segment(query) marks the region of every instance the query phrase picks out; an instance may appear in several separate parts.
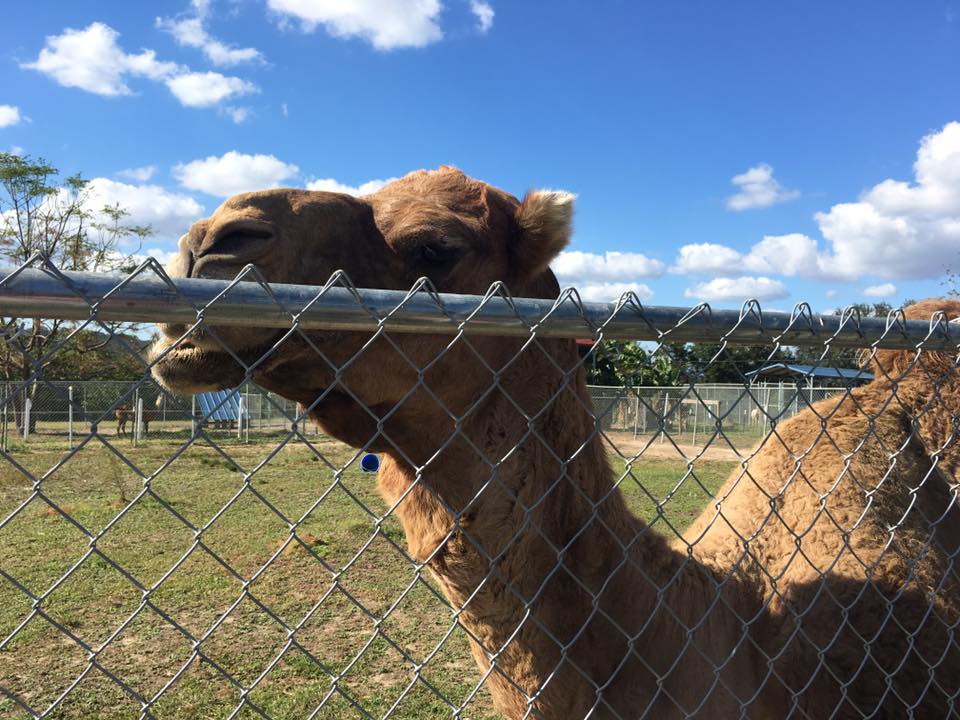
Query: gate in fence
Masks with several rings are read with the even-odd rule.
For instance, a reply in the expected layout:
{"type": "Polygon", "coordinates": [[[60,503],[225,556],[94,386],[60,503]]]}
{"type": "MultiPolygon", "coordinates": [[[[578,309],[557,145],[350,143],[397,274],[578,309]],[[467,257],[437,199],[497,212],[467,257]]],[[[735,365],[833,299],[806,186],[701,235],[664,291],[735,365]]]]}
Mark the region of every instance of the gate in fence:
{"type": "Polygon", "coordinates": [[[40,261],[0,273],[4,348],[34,369],[1,389],[5,421],[28,431],[7,437],[0,470],[0,716],[32,718],[136,717],[393,718],[956,717],[960,700],[960,514],[957,507],[960,417],[958,302],[933,300],[884,320],[764,312],[753,302],[737,312],[644,307],[629,297],[614,305],[582,303],[568,290],[556,300],[510,299],[498,285],[483,297],[439,295],[422,281],[407,293],[356,289],[339,273],[322,287],[267,285],[249,267],[234,281],[170,279],[151,261],[126,278],[64,273],[40,261]],[[873,379],[823,389],[811,382],[765,384],[744,372],[741,385],[588,387],[576,338],[646,340],[652,361],[684,342],[715,343],[717,363],[734,343],[773,347],[766,364],[790,362],[797,347],[816,347],[821,367],[836,365],[846,348],[862,348],[873,379]],[[61,383],[46,379],[45,366],[89,328],[117,337],[121,323],[166,323],[135,383],[61,383]],[[122,442],[111,427],[120,406],[165,410],[145,442],[122,442]],[[55,317],[67,328],[34,355],[22,340],[55,317]],[[228,405],[254,433],[218,432],[210,421],[228,405]],[[382,457],[376,487],[358,465],[369,451],[382,457]],[[238,387],[243,390],[207,396],[197,409],[190,397],[238,387]]]}

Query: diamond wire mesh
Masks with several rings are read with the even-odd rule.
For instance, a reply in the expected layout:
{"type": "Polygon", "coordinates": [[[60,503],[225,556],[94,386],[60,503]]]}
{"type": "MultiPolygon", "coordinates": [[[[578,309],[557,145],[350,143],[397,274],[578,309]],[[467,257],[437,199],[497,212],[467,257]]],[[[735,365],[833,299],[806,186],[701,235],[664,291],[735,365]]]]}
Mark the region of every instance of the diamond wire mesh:
{"type": "MultiPolygon", "coordinates": [[[[144,275],[157,276],[197,313],[172,348],[204,333],[242,373],[247,409],[270,421],[223,428],[209,421],[226,399],[199,413],[189,398],[172,394],[149,375],[173,350],[147,360],[145,330],[98,319],[105,298],[83,297],[90,315],[36,346],[27,342],[43,320],[6,319],[0,530],[0,715],[12,717],[325,717],[952,717],[958,713],[958,536],[956,352],[900,351],[901,365],[884,364],[883,340],[866,349],[883,393],[852,389],[856,383],[764,383],[746,375],[730,352],[738,322],[711,339],[716,350],[677,385],[585,388],[582,373],[603,345],[605,321],[584,332],[592,342],[570,363],[539,330],[549,317],[522,317],[528,336],[507,344],[470,335],[472,315],[456,320],[424,280],[385,315],[368,310],[375,329],[349,339],[347,353],[300,325],[308,306],[289,311],[250,266],[206,306],[192,304],[154,262],[146,262],[111,292],[144,275]],[[203,316],[243,281],[260,283],[291,320],[261,352],[239,352],[203,316]],[[48,375],[93,332],[138,369],[139,379],[108,385],[51,380],[48,375]],[[333,379],[305,399],[255,387],[291,346],[306,354],[333,379]],[[420,348],[386,328],[406,301],[430,297],[447,337],[420,348]],[[308,415],[345,401],[370,433],[345,443],[311,425],[308,415]],[[408,379],[386,407],[371,407],[355,378],[386,372],[408,379]],[[378,495],[358,462],[371,449],[393,460],[380,484],[405,467],[407,483],[378,495]],[[470,430],[492,410],[511,419],[499,445],[481,442],[470,430]],[[427,442],[411,442],[401,418],[416,403],[433,410],[433,426],[414,428],[427,442]],[[435,378],[450,371],[450,358],[472,369],[466,397],[435,378]],[[704,371],[722,364],[731,366],[739,381],[723,386],[698,382],[704,371]],[[535,399],[517,394],[516,376],[553,379],[535,399]],[[436,480],[452,468],[480,481],[451,490],[436,480]],[[140,404],[142,425],[123,436],[115,421],[140,404]],[[556,423],[557,407],[588,420],[586,433],[556,423]],[[386,353],[395,363],[388,371],[363,364],[386,353]],[[424,539],[432,517],[442,517],[442,531],[424,539]],[[484,525],[493,507],[498,526],[484,525]]],[[[646,364],[683,354],[665,326],[647,347],[646,364]]],[[[761,363],[772,366],[793,352],[772,336],[761,363]]],[[[338,272],[314,297],[342,287],[365,308],[346,276],[338,272]]],[[[68,276],[37,260],[68,294],[84,295],[68,276]]],[[[829,367],[839,356],[827,338],[813,367],[829,367]]],[[[499,284],[478,301],[475,314],[496,298],[513,302],[499,284]]],[[[810,308],[799,306],[789,326],[812,326],[810,308]]],[[[759,305],[747,303],[739,322],[763,321],[759,305]]],[[[887,330],[896,333],[903,318],[892,315],[887,330]]],[[[943,317],[934,317],[929,332],[944,330],[943,317]]],[[[579,299],[566,290],[555,307],[579,299]]]]}

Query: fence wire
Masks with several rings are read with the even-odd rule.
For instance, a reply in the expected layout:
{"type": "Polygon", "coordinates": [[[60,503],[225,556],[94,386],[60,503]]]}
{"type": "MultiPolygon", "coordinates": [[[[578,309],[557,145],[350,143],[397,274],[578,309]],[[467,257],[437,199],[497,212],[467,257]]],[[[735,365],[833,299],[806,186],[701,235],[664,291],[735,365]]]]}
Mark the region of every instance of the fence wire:
{"type": "Polygon", "coordinates": [[[3,466],[0,470],[0,717],[29,718],[931,718],[960,716],[958,437],[960,429],[958,302],[938,301],[875,322],[848,313],[835,320],[816,318],[805,305],[785,316],[748,302],[740,313],[646,308],[630,296],[615,305],[588,305],[566,290],[556,302],[513,300],[497,285],[484,297],[440,296],[423,280],[406,293],[358,291],[341,272],[319,288],[270,287],[249,266],[234,280],[199,285],[171,279],[151,260],[123,279],[64,273],[39,259],[1,275],[3,466]],[[617,387],[586,386],[586,371],[610,337],[643,339],[645,363],[617,387]],[[714,352],[673,385],[643,386],[642,372],[664,358],[678,361],[691,332],[714,352]],[[112,382],[69,379],[105,355],[139,369],[137,380],[112,382]],[[813,364],[786,380],[767,381],[762,371],[794,362],[800,346],[813,364]],[[732,348],[743,341],[765,346],[756,368],[738,365],[732,348]],[[738,383],[702,383],[705,372],[721,363],[736,370],[738,383]],[[360,467],[371,452],[382,461],[376,479],[360,467]],[[156,343],[144,321],[167,322],[156,343]]]}

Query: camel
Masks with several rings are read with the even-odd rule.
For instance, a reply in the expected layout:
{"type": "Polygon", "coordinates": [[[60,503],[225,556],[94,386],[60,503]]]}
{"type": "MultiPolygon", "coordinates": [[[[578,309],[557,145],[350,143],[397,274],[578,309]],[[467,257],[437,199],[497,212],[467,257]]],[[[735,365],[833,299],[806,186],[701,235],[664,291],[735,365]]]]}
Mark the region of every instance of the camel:
{"type": "MultiPolygon", "coordinates": [[[[312,416],[328,435],[383,457],[377,487],[402,523],[410,556],[430,570],[470,637],[471,650],[499,712],[507,718],[748,718],[946,717],[960,691],[960,654],[953,634],[960,617],[956,555],[960,546],[960,513],[956,508],[958,380],[953,358],[943,353],[876,352],[877,379],[840,400],[826,400],[779,425],[681,538],[660,535],[628,511],[601,440],[574,339],[471,337],[451,343],[450,336],[392,333],[389,340],[362,332],[317,331],[291,336],[269,354],[282,329],[216,327],[216,338],[200,328],[178,345],[185,325],[164,324],[151,352],[154,378],[173,392],[192,393],[237,386],[249,374],[232,357],[254,366],[249,379],[312,410],[312,416]]],[[[554,298],[560,289],[548,266],[572,234],[573,196],[559,191],[531,191],[521,200],[451,168],[415,172],[363,198],[285,188],[235,195],[184,235],[168,271],[173,277],[232,278],[249,262],[270,282],[318,284],[342,268],[357,286],[404,290],[425,275],[440,292],[481,293],[499,279],[517,296],[554,298]]],[[[915,306],[911,317],[960,316],[960,304],[944,302],[915,306]]]]}
{"type": "MultiPolygon", "coordinates": [[[[125,404],[122,404],[115,409],[115,417],[117,421],[117,427],[116,434],[121,437],[127,434],[126,426],[128,422],[133,422],[136,418],[136,411],[125,404]]],[[[164,405],[164,395],[159,395],[153,408],[144,405],[142,412],[143,435],[149,434],[149,426],[150,422],[158,418],[164,405]]]]}

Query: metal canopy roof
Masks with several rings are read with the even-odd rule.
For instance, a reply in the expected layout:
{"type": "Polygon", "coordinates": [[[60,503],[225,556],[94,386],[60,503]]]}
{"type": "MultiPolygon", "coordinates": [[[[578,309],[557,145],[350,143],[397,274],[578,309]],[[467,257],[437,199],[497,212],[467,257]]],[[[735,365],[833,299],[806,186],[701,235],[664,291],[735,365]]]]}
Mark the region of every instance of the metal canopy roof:
{"type": "MultiPolygon", "coordinates": [[[[196,399],[202,414],[207,420],[220,421],[236,421],[240,410],[239,395],[238,387],[233,389],[214,391],[197,394],[196,399]]],[[[244,420],[248,420],[249,416],[246,408],[243,410],[244,420]]]]}
{"type": "Polygon", "coordinates": [[[867,382],[874,379],[874,375],[861,369],[839,368],[797,364],[775,363],[744,374],[748,377],[770,376],[775,377],[799,377],[808,378],[852,380],[862,382],[867,382]]]}

